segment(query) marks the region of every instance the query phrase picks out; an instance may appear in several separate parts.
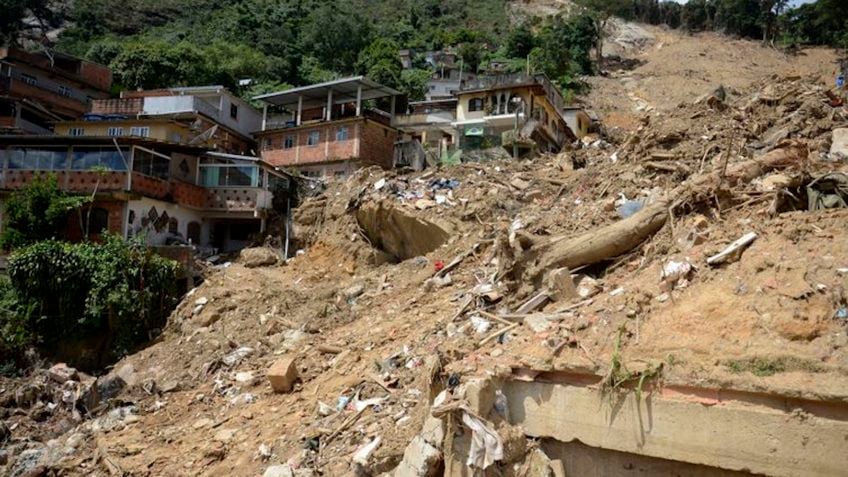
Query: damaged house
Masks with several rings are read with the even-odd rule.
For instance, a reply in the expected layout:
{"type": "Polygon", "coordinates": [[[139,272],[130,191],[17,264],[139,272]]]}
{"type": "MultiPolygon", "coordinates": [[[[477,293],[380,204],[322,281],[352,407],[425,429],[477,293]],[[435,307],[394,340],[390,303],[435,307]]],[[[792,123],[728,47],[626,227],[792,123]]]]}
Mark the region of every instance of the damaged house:
{"type": "Polygon", "coordinates": [[[261,128],[256,134],[262,159],[273,166],[287,168],[309,177],[345,177],[357,168],[367,165],[376,165],[386,168],[393,167],[393,150],[399,134],[392,121],[400,92],[360,76],[291,89],[255,97],[264,103],[261,128]],[[379,104],[388,110],[377,109],[379,104]]]}
{"type": "Polygon", "coordinates": [[[574,131],[567,124],[563,97],[558,89],[543,75],[511,74],[480,77],[472,81],[466,81],[457,95],[458,102],[455,126],[458,133],[458,148],[465,150],[483,149],[502,146],[515,155],[522,156],[536,152],[557,152],[577,138],[574,131]]]}
{"type": "Polygon", "coordinates": [[[261,127],[261,113],[222,86],[201,86],[122,92],[119,98],[93,100],[87,114],[73,120],[57,122],[54,129],[58,135],[77,137],[83,136],[106,137],[143,137],[171,143],[200,146],[231,154],[250,155],[255,149],[252,133],[261,127]]]}

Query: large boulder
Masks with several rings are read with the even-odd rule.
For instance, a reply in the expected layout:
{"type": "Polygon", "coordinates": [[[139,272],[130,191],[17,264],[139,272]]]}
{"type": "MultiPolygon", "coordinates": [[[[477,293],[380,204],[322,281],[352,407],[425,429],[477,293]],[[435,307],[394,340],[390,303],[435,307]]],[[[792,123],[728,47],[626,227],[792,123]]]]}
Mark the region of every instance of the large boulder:
{"type": "Polygon", "coordinates": [[[246,268],[253,268],[276,265],[279,259],[279,255],[272,249],[265,247],[258,247],[254,248],[248,248],[241,251],[240,256],[240,261],[246,268]]]}

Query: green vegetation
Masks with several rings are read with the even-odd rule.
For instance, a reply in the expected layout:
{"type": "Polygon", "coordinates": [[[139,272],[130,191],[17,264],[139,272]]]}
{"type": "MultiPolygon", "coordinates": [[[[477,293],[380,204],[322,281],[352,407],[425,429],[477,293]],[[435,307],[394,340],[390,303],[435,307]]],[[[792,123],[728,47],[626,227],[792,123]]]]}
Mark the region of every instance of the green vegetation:
{"type": "Polygon", "coordinates": [[[2,237],[3,246],[14,250],[9,259],[8,278],[0,279],[0,363],[22,364],[26,349],[34,347],[87,368],[103,366],[150,339],[151,330],[161,328],[177,300],[176,279],[177,264],[154,254],[140,242],[125,242],[122,238],[106,235],[100,243],[88,242],[73,244],[57,241],[65,224],[76,215],[82,225],[88,216],[80,209],[92,198],[67,195],[59,190],[54,175],[34,179],[29,186],[11,195],[6,203],[6,223],[2,237]]]}
{"type": "Polygon", "coordinates": [[[796,371],[819,372],[823,369],[820,364],[814,361],[804,359],[792,356],[780,356],[776,357],[756,357],[747,359],[735,360],[729,360],[724,363],[733,373],[738,373],[749,372],[759,377],[765,377],[772,376],[778,373],[796,371]]]}
{"type": "Polygon", "coordinates": [[[52,239],[58,237],[67,220],[69,213],[80,208],[88,200],[84,197],[68,195],[58,188],[55,175],[47,175],[34,178],[28,187],[10,195],[6,202],[5,207],[4,227],[0,239],[0,248],[8,250],[25,246],[39,241],[52,239]]]}

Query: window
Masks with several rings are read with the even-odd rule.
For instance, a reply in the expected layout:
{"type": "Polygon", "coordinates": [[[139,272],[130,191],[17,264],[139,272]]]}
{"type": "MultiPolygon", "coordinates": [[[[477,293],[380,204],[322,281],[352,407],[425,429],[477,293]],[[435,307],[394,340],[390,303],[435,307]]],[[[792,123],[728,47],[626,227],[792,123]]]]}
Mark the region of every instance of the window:
{"type": "Polygon", "coordinates": [[[169,179],[170,165],[170,157],[162,155],[146,149],[135,147],[133,155],[133,171],[149,176],[165,180],[169,179]]]}
{"type": "Polygon", "coordinates": [[[344,126],[343,127],[339,127],[336,132],[336,141],[343,141],[348,140],[348,127],[344,126]]]}
{"type": "Polygon", "coordinates": [[[71,127],[73,128],[69,128],[68,133],[69,136],[77,137],[86,135],[85,134],[85,130],[84,128],[76,127],[71,127]]]}
{"type": "Polygon", "coordinates": [[[111,171],[126,171],[126,166],[124,160],[129,160],[129,150],[125,149],[119,150],[113,147],[73,147],[71,168],[74,170],[89,170],[95,167],[103,167],[111,171]]]}
{"type": "Polygon", "coordinates": [[[290,149],[294,147],[294,136],[286,136],[284,140],[284,149],[290,149]]]}
{"type": "Polygon", "coordinates": [[[473,112],[482,111],[484,108],[484,100],[481,98],[472,98],[469,102],[469,109],[468,107],[469,112],[473,112]]]}
{"type": "Polygon", "coordinates": [[[58,88],[58,92],[61,96],[66,97],[71,97],[72,95],[72,90],[66,86],[64,86],[60,85],[58,88]]]}
{"type": "Polygon", "coordinates": [[[263,142],[263,146],[265,150],[270,150],[272,147],[272,139],[270,138],[264,138],[263,142]]]}
{"type": "Polygon", "coordinates": [[[123,136],[124,131],[124,127],[109,127],[107,130],[107,135],[112,137],[116,137],[123,136]]]}
{"type": "Polygon", "coordinates": [[[170,217],[168,223],[168,232],[173,235],[177,235],[178,233],[178,219],[174,217],[170,217]]]}
{"type": "Polygon", "coordinates": [[[29,170],[61,170],[65,169],[67,162],[67,148],[35,148],[18,147],[9,149],[8,154],[9,160],[8,169],[29,170]]]}
{"type": "Polygon", "coordinates": [[[205,187],[258,187],[260,183],[259,167],[255,166],[215,165],[201,165],[200,170],[201,177],[200,179],[201,185],[205,187]]]}
{"type": "Polygon", "coordinates": [[[172,142],[177,143],[182,143],[182,138],[181,134],[177,133],[173,133],[171,136],[171,138],[172,142]]]}
{"type": "Polygon", "coordinates": [[[238,106],[234,104],[231,104],[230,107],[230,114],[231,118],[236,119],[237,119],[238,115],[238,106]]]}
{"type": "Polygon", "coordinates": [[[35,76],[25,73],[21,73],[21,80],[28,85],[37,86],[38,82],[37,78],[35,76]]]}
{"type": "Polygon", "coordinates": [[[315,146],[319,143],[320,139],[320,132],[318,131],[311,131],[308,135],[307,145],[310,146],[315,146]]]}
{"type": "Polygon", "coordinates": [[[88,222],[89,234],[95,234],[93,235],[101,234],[108,230],[108,224],[109,214],[106,209],[98,207],[93,207],[88,212],[90,213],[88,222]]]}
{"type": "Polygon", "coordinates": [[[334,171],[334,177],[338,179],[342,179],[346,177],[346,171],[342,170],[338,170],[334,171]]]}
{"type": "Polygon", "coordinates": [[[131,127],[130,130],[130,135],[132,136],[145,137],[149,137],[150,133],[150,128],[148,127],[131,127]]]}

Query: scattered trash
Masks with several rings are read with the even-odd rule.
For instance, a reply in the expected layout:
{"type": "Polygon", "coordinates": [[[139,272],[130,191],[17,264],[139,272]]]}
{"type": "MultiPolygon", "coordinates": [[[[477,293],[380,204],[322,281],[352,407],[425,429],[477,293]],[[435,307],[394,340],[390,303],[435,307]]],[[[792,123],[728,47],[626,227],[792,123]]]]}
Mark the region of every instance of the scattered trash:
{"type": "Polygon", "coordinates": [[[661,279],[663,283],[663,287],[667,292],[677,287],[683,288],[688,285],[688,279],[694,269],[688,258],[683,261],[678,261],[672,260],[665,263],[661,273],[661,279]]]}
{"type": "Polygon", "coordinates": [[[474,315],[470,318],[472,326],[477,334],[483,334],[489,331],[492,325],[490,321],[477,315],[474,315]]]}
{"type": "Polygon", "coordinates": [[[374,183],[374,189],[379,191],[381,189],[386,185],[386,181],[387,182],[385,178],[382,178],[380,179],[374,183]]]}
{"type": "Polygon", "coordinates": [[[241,347],[225,356],[222,360],[223,364],[229,367],[235,366],[245,358],[251,355],[254,351],[254,349],[249,347],[241,347]]]}
{"type": "Polygon", "coordinates": [[[462,422],[472,431],[472,435],[468,458],[466,462],[467,466],[485,469],[503,458],[503,445],[500,437],[497,432],[486,423],[464,411],[462,414],[462,422]]]}
{"type": "Polygon", "coordinates": [[[630,217],[635,214],[642,209],[645,205],[643,201],[631,200],[627,200],[617,208],[618,213],[621,218],[626,218],[630,217]]]}
{"type": "Polygon", "coordinates": [[[382,441],[382,437],[378,436],[368,443],[359,448],[354,455],[353,462],[359,464],[363,466],[367,465],[369,459],[371,455],[380,445],[382,441]]]}
{"type": "Polygon", "coordinates": [[[741,252],[746,248],[757,238],[757,233],[751,232],[746,234],[732,243],[721,252],[707,259],[707,263],[711,265],[718,265],[730,261],[737,261],[741,255],[741,252]]]}

